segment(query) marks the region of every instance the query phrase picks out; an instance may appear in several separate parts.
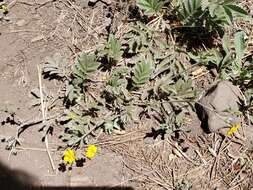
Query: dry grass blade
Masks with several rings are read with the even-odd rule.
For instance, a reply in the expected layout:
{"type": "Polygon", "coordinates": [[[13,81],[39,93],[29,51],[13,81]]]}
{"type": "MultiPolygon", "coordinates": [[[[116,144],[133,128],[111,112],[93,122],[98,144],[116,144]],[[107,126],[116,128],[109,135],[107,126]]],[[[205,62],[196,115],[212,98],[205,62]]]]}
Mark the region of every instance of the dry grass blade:
{"type": "Polygon", "coordinates": [[[179,146],[173,143],[169,140],[166,141],[179,152],[186,160],[194,165],[198,166],[201,164],[197,163],[190,158],[181,150],[179,146]]]}
{"type": "MultiPolygon", "coordinates": [[[[42,116],[43,118],[42,123],[45,123],[46,121],[46,110],[43,97],[42,80],[42,73],[41,68],[38,64],[37,68],[38,72],[39,84],[40,94],[41,106],[42,116]]],[[[50,152],[48,142],[48,137],[46,133],[45,138],[45,143],[46,149],[50,162],[51,166],[54,172],[55,170],[56,172],[56,168],[50,152]]]]}

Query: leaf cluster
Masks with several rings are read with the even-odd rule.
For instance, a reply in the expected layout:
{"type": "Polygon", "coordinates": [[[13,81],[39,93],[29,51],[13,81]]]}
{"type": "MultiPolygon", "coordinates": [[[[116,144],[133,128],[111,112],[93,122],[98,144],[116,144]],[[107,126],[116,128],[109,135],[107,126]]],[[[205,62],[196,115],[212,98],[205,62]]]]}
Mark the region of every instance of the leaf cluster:
{"type": "Polygon", "coordinates": [[[145,14],[155,16],[160,14],[157,13],[163,14],[162,8],[171,9],[171,10],[166,12],[167,16],[176,16],[181,23],[181,27],[193,29],[203,28],[207,31],[214,34],[218,33],[221,36],[223,36],[225,26],[229,26],[233,25],[235,20],[239,18],[242,18],[248,21],[250,18],[247,12],[242,7],[238,6],[237,2],[233,0],[184,0],[180,1],[174,0],[167,4],[168,1],[139,0],[137,2],[138,7],[143,10],[145,14]]]}
{"type": "Polygon", "coordinates": [[[181,130],[185,116],[191,110],[193,102],[196,96],[194,85],[187,75],[184,65],[177,57],[180,53],[173,48],[172,45],[162,39],[160,32],[154,30],[150,27],[139,23],[129,30],[121,39],[117,39],[112,35],[109,36],[107,44],[95,54],[88,54],[82,53],[76,59],[66,90],[66,103],[69,108],[62,121],[65,127],[65,132],[61,137],[71,146],[80,144],[82,142],[87,142],[89,138],[96,135],[96,129],[102,128],[106,133],[112,133],[114,129],[122,129],[139,122],[144,117],[150,117],[154,119],[159,123],[157,127],[161,127],[164,134],[172,135],[176,131],[181,130]],[[129,56],[128,62],[122,62],[123,55],[129,56]],[[108,59],[108,62],[101,61],[105,54],[108,59]],[[111,64],[108,68],[106,64],[111,64]],[[90,132],[91,128],[95,130],[90,132]]]}
{"type": "Polygon", "coordinates": [[[199,64],[211,67],[216,69],[218,73],[218,79],[225,80],[241,81],[247,79],[251,78],[251,69],[246,65],[250,65],[249,64],[248,60],[244,58],[245,54],[246,47],[245,36],[245,31],[239,31],[235,33],[233,42],[226,34],[222,40],[222,47],[219,49],[215,48],[209,49],[211,50],[204,51],[195,55],[192,53],[188,53],[189,57],[191,58],[199,64]]]}
{"type": "MultiPolygon", "coordinates": [[[[232,0],[184,0],[180,1],[152,0],[137,0],[137,6],[152,19],[148,24],[137,22],[130,24],[129,29],[118,39],[115,34],[110,34],[106,43],[102,49],[97,49],[93,54],[82,53],[78,55],[69,75],[62,71],[61,66],[45,66],[46,73],[66,78],[66,115],[58,122],[64,125],[65,129],[62,138],[70,147],[93,140],[100,128],[111,134],[115,129],[120,130],[139,122],[144,118],[151,118],[156,121],[157,125],[164,135],[174,135],[177,131],[184,130],[184,121],[192,110],[197,94],[194,83],[188,75],[187,67],[182,56],[186,56],[177,46],[171,35],[171,30],[167,31],[158,29],[168,13],[175,13],[176,18],[180,21],[181,27],[190,28],[204,28],[209,31],[220,34],[226,25],[232,25],[235,19],[239,17],[246,18],[248,14],[232,0]],[[172,6],[174,10],[168,11],[172,6]]],[[[221,49],[213,49],[195,54],[191,53],[186,53],[188,57],[200,64],[211,66],[217,69],[220,79],[225,79],[243,81],[251,80],[253,75],[250,69],[250,60],[245,59],[245,35],[243,31],[238,31],[234,36],[234,41],[229,40],[228,36],[224,35],[221,49]]],[[[58,65],[62,61],[54,61],[58,65]]]]}
{"type": "Polygon", "coordinates": [[[45,62],[43,65],[43,73],[45,77],[51,80],[52,79],[59,79],[63,80],[66,79],[69,74],[69,72],[67,68],[67,61],[65,57],[61,56],[61,54],[60,53],[56,53],[51,57],[47,57],[45,58],[45,62]]]}

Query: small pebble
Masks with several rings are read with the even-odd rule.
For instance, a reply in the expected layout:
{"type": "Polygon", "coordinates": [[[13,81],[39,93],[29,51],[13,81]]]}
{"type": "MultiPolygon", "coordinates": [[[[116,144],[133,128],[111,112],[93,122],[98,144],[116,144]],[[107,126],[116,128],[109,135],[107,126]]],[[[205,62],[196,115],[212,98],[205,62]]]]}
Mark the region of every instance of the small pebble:
{"type": "Polygon", "coordinates": [[[31,40],[32,43],[39,41],[44,39],[44,35],[40,35],[36,37],[31,40]]]}
{"type": "Polygon", "coordinates": [[[18,26],[21,27],[25,25],[26,23],[27,22],[23,19],[19,20],[16,22],[17,27],[18,26]]]}

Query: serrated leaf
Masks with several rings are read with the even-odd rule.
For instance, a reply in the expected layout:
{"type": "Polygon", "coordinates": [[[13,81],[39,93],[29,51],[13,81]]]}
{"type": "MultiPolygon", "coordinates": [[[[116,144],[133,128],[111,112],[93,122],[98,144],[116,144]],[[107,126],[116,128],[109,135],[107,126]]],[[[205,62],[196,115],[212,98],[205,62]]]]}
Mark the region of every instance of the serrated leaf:
{"type": "Polygon", "coordinates": [[[162,8],[166,2],[169,2],[165,0],[137,0],[137,5],[140,9],[144,10],[145,13],[149,15],[156,14],[160,11],[161,11],[162,8]]]}
{"type": "Polygon", "coordinates": [[[202,4],[201,6],[201,0],[184,0],[181,5],[180,12],[181,16],[183,20],[186,24],[190,24],[194,18],[194,21],[197,16],[202,13],[201,8],[202,4]]]}
{"type": "Polygon", "coordinates": [[[129,124],[135,121],[138,121],[139,117],[138,119],[140,113],[137,106],[129,105],[130,106],[125,106],[123,110],[122,112],[121,110],[120,119],[123,124],[129,124]]]}
{"type": "Polygon", "coordinates": [[[79,57],[78,55],[74,68],[74,76],[82,82],[87,79],[89,79],[90,75],[95,71],[97,70],[100,64],[96,61],[96,59],[95,55],[89,55],[85,53],[82,53],[79,57]]]}
{"type": "Polygon", "coordinates": [[[117,77],[127,77],[125,76],[129,75],[129,68],[125,66],[123,66],[119,67],[114,68],[113,72],[112,70],[112,76],[117,77]]]}
{"type": "Polygon", "coordinates": [[[46,78],[53,79],[58,79],[56,78],[63,79],[65,77],[67,77],[67,71],[66,67],[67,65],[67,61],[65,57],[61,56],[61,54],[60,53],[56,53],[51,57],[46,57],[45,59],[45,63],[43,65],[43,74],[46,78]]]}
{"type": "Polygon", "coordinates": [[[109,37],[107,44],[105,48],[104,53],[107,54],[108,58],[110,58],[116,61],[120,60],[122,56],[123,52],[121,49],[121,44],[119,40],[114,36],[116,35],[110,34],[109,37]]]}
{"type": "Polygon", "coordinates": [[[104,123],[104,128],[107,133],[110,134],[112,133],[113,129],[118,129],[119,131],[120,127],[118,123],[118,119],[113,120],[115,121],[109,121],[104,123]]]}
{"type": "Polygon", "coordinates": [[[107,83],[105,90],[112,95],[117,97],[118,96],[123,94],[124,89],[126,89],[127,85],[127,81],[128,80],[124,79],[119,78],[121,77],[115,76],[111,78],[107,83]]]}
{"type": "Polygon", "coordinates": [[[170,73],[160,79],[156,81],[155,85],[153,91],[154,89],[154,93],[158,96],[159,95],[159,91],[160,89],[164,90],[164,86],[170,85],[174,83],[173,79],[172,81],[173,76],[172,78],[172,73],[170,73]]]}
{"type": "Polygon", "coordinates": [[[141,62],[136,64],[133,71],[134,75],[132,79],[133,81],[133,86],[137,88],[141,87],[143,85],[150,79],[153,69],[153,65],[151,61],[146,59],[141,62]]]}
{"type": "Polygon", "coordinates": [[[236,5],[233,1],[229,0],[217,1],[219,0],[183,0],[179,7],[179,17],[182,22],[185,26],[202,27],[206,28],[209,31],[213,31],[217,32],[222,37],[224,33],[224,26],[233,24],[233,22],[236,18],[241,17],[245,20],[249,20],[249,17],[246,11],[242,8],[236,5]]]}
{"type": "Polygon", "coordinates": [[[66,91],[67,102],[68,102],[72,104],[75,102],[76,102],[80,101],[83,97],[83,94],[81,94],[81,90],[80,87],[76,86],[72,85],[74,84],[69,84],[68,86],[67,84],[66,91]]]}

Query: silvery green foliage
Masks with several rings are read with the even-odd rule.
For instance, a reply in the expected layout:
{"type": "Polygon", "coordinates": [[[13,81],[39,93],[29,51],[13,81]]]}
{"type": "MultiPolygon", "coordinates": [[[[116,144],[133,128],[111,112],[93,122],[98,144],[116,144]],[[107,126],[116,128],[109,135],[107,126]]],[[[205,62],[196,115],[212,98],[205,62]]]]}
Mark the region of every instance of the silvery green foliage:
{"type": "Polygon", "coordinates": [[[145,13],[149,15],[153,15],[159,13],[165,4],[165,3],[170,1],[166,0],[137,0],[137,6],[142,9],[143,9],[145,13]]]}
{"type": "Polygon", "coordinates": [[[152,72],[153,70],[153,66],[151,60],[144,59],[144,60],[136,64],[134,68],[133,69],[133,79],[132,77],[133,82],[133,86],[137,88],[138,88],[145,84],[151,77],[152,72]]]}
{"type": "Polygon", "coordinates": [[[178,10],[179,17],[182,22],[184,26],[199,27],[204,27],[208,30],[218,32],[220,35],[223,31],[224,26],[228,25],[232,25],[236,19],[240,17],[247,20],[249,19],[248,13],[244,9],[237,5],[235,1],[231,0],[183,0],[181,4],[179,5],[178,10]]]}
{"type": "Polygon", "coordinates": [[[66,78],[69,74],[69,72],[67,68],[67,61],[65,57],[61,56],[61,54],[60,53],[56,53],[51,57],[47,57],[45,58],[45,62],[43,65],[43,73],[46,78],[53,79],[62,79],[66,78]]]}
{"type": "Polygon", "coordinates": [[[148,26],[139,23],[131,28],[127,33],[123,35],[122,40],[116,39],[114,35],[110,35],[108,41],[103,49],[95,54],[81,54],[76,58],[76,62],[73,66],[72,73],[66,86],[67,99],[66,103],[69,107],[65,118],[62,119],[65,127],[65,132],[62,136],[62,139],[67,142],[69,146],[79,145],[81,143],[89,141],[89,137],[94,137],[97,133],[92,129],[101,129],[110,134],[115,129],[122,129],[137,123],[146,115],[158,121],[159,125],[163,131],[169,135],[173,135],[175,131],[182,130],[185,115],[191,111],[192,103],[196,96],[194,85],[187,75],[184,65],[178,58],[179,52],[164,40],[160,33],[148,26]],[[123,58],[123,52],[129,56],[128,62],[118,61],[123,58]],[[101,62],[105,55],[109,62],[101,62]],[[109,63],[110,67],[103,65],[109,63]]]}
{"type": "Polygon", "coordinates": [[[119,130],[121,128],[119,124],[118,123],[118,119],[116,119],[112,121],[108,121],[104,123],[104,128],[107,133],[111,134],[113,130],[114,129],[118,129],[119,130]]]}
{"type": "Polygon", "coordinates": [[[151,16],[155,16],[162,12],[162,8],[164,7],[168,8],[175,7],[171,12],[177,15],[179,19],[184,27],[188,27],[205,28],[207,31],[217,33],[220,35],[222,35],[224,31],[224,27],[229,25],[233,25],[235,20],[238,18],[242,18],[246,20],[251,19],[247,12],[241,7],[238,4],[235,0],[188,0],[174,1],[176,0],[169,1],[172,6],[168,7],[165,6],[168,1],[146,0],[138,0],[137,3],[138,7],[143,10],[146,15],[151,16]]]}
{"type": "Polygon", "coordinates": [[[248,112],[250,121],[253,122],[253,120],[251,116],[253,112],[253,104],[252,89],[253,85],[252,81],[253,77],[253,55],[246,55],[246,40],[245,42],[246,35],[244,31],[237,31],[234,35],[234,39],[230,39],[229,36],[225,35],[222,40],[222,49],[217,49],[213,48],[198,54],[199,55],[195,55],[191,53],[188,53],[189,57],[195,61],[199,64],[205,65],[207,66],[216,68],[218,73],[217,80],[229,80],[236,84],[240,87],[244,93],[247,101],[243,103],[245,107],[242,112],[248,112]]]}
{"type": "Polygon", "coordinates": [[[173,51],[172,45],[162,40],[158,33],[148,26],[141,24],[134,26],[122,37],[121,41],[111,34],[109,39],[102,51],[98,52],[97,56],[84,54],[78,57],[72,72],[72,79],[67,87],[68,97],[71,102],[75,100],[71,107],[78,111],[78,117],[73,118],[65,125],[67,129],[63,139],[69,139],[69,144],[74,144],[83,142],[89,137],[84,135],[91,127],[101,128],[108,133],[112,133],[114,129],[121,129],[139,122],[144,113],[157,120],[160,124],[161,129],[169,135],[173,135],[175,131],[183,129],[183,119],[187,113],[191,110],[193,102],[196,96],[194,85],[188,77],[183,63],[177,59],[178,52],[173,51]],[[111,64],[110,68],[106,69],[102,67],[100,70],[98,60],[105,55],[107,56],[108,60],[113,59],[115,64],[111,64]],[[122,59],[123,51],[127,54],[130,54],[129,63],[115,62],[117,60],[122,59]],[[106,74],[105,80],[98,83],[95,82],[101,73],[106,74]],[[81,141],[79,138],[86,137],[81,141]]]}
{"type": "Polygon", "coordinates": [[[191,54],[193,53],[188,53],[189,56],[198,63],[201,64],[208,66],[214,67],[217,69],[218,73],[218,78],[222,80],[235,80],[244,76],[242,74],[245,69],[245,63],[244,65],[245,60],[243,58],[245,54],[246,43],[244,39],[245,35],[244,31],[239,31],[235,33],[233,41],[229,39],[230,38],[226,35],[225,34],[222,40],[222,51],[219,50],[214,48],[200,53],[197,55],[191,54]]]}
{"type": "Polygon", "coordinates": [[[89,55],[85,53],[82,53],[81,55],[77,57],[76,62],[74,66],[73,74],[76,80],[75,82],[79,84],[84,82],[85,80],[90,78],[92,73],[94,73],[98,68],[100,64],[96,61],[96,56],[94,55],[89,55]]]}
{"type": "Polygon", "coordinates": [[[66,93],[67,99],[70,102],[79,101],[84,98],[84,94],[83,90],[86,82],[91,79],[92,75],[98,68],[100,64],[97,62],[96,57],[95,55],[89,55],[85,53],[83,53],[77,57],[76,60],[73,70],[72,77],[72,81],[70,81],[69,85],[67,85],[66,93]]]}
{"type": "Polygon", "coordinates": [[[120,41],[114,36],[116,35],[110,34],[108,40],[108,41],[104,49],[99,53],[106,55],[107,58],[109,62],[115,62],[119,61],[122,57],[123,52],[121,48],[122,48],[121,45],[120,41]]]}

